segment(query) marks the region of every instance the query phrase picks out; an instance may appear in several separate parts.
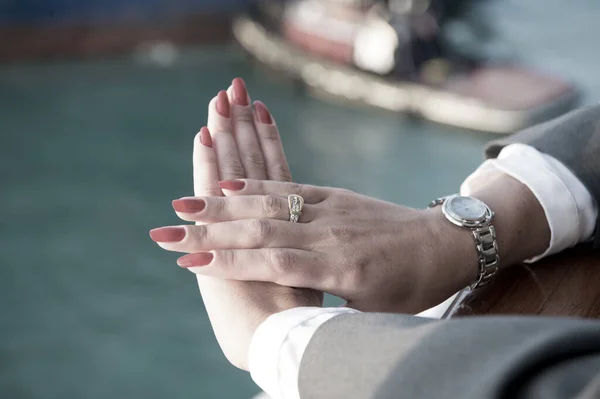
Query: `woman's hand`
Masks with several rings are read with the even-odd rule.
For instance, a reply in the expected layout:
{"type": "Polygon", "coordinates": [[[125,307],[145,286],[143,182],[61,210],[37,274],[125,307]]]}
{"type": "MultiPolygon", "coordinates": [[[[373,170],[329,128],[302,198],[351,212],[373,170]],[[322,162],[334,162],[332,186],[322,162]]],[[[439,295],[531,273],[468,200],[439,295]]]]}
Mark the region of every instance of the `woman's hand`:
{"type": "Polygon", "coordinates": [[[187,198],[176,201],[178,214],[184,220],[209,223],[201,226],[182,226],[178,240],[160,244],[164,249],[192,253],[179,259],[178,264],[198,274],[226,279],[274,282],[281,285],[312,288],[345,298],[350,306],[367,311],[416,312],[438,303],[474,280],[477,274],[477,262],[471,236],[442,219],[439,210],[417,210],[374,199],[345,190],[271,181],[238,179],[219,182],[226,197],[187,198]],[[289,222],[288,194],[300,194],[306,201],[298,224],[289,222]],[[453,239],[454,250],[449,250],[446,240],[453,239]]]}
{"type": "MultiPolygon", "coordinates": [[[[223,91],[209,103],[208,129],[203,127],[194,140],[193,166],[195,195],[202,196],[208,200],[218,198],[222,193],[218,184],[219,180],[249,177],[259,179],[292,180],[281,145],[278,130],[265,106],[259,102],[254,103],[254,113],[243,81],[237,78],[227,92],[223,91]]],[[[262,282],[229,281],[198,275],[198,284],[217,339],[224,353],[231,363],[240,368],[247,369],[248,348],[255,330],[269,315],[297,306],[322,306],[322,294],[312,290],[298,289],[262,282]]],[[[163,247],[170,246],[180,230],[167,229],[154,229],[150,236],[163,247]]],[[[238,266],[258,270],[262,265],[244,261],[238,266]]],[[[181,201],[174,207],[185,206],[186,201],[181,201]]],[[[192,225],[184,228],[197,228],[192,225]]]]}
{"type": "MultiPolygon", "coordinates": [[[[166,249],[191,253],[177,260],[180,265],[198,274],[228,279],[274,282],[286,286],[311,288],[346,298],[349,306],[366,311],[417,312],[437,304],[474,281],[477,277],[478,263],[471,233],[466,229],[455,226],[445,219],[439,207],[425,210],[413,209],[374,199],[345,190],[287,183],[242,179],[219,182],[226,198],[188,198],[180,200],[195,207],[178,207],[178,215],[185,220],[207,222],[212,224],[201,226],[183,226],[179,238],[161,246],[166,249]],[[289,222],[288,194],[301,195],[306,202],[298,224],[289,222]]],[[[497,213],[494,220],[502,266],[510,265],[541,253],[548,245],[549,231],[542,208],[529,188],[499,171],[488,183],[471,194],[487,203],[497,213]]]]}

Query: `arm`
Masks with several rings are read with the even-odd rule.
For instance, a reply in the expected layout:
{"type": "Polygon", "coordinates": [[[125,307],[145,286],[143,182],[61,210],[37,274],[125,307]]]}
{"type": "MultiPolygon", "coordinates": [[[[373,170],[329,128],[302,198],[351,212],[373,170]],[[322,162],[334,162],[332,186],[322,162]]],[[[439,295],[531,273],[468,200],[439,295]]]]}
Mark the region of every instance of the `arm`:
{"type": "MultiPolygon", "coordinates": [[[[486,321],[474,319],[438,323],[428,332],[429,326],[407,328],[404,323],[412,323],[409,316],[351,315],[336,318],[317,329],[302,359],[299,383],[302,398],[321,397],[312,387],[318,386],[322,389],[349,389],[341,380],[351,375],[355,378],[364,374],[364,370],[375,370],[370,381],[361,380],[360,385],[370,393],[364,396],[385,397],[384,393],[419,387],[428,389],[428,393],[420,396],[407,394],[406,397],[465,397],[466,389],[450,395],[447,391],[435,392],[436,388],[475,389],[476,397],[494,396],[510,385],[533,395],[549,388],[554,393],[568,391],[571,398],[586,385],[600,367],[600,356],[580,356],[598,351],[593,338],[577,339],[584,347],[560,346],[586,330],[590,322],[556,320],[496,319],[486,327],[486,321]],[[315,378],[325,363],[335,370],[333,363],[349,365],[329,380],[315,378]],[[353,361],[356,355],[351,349],[360,346],[381,351],[353,361]],[[392,342],[377,347],[374,337],[381,342],[381,333],[396,337],[392,342]],[[336,346],[328,350],[320,346],[330,338],[336,338],[336,346]],[[343,342],[350,341],[360,336],[365,339],[365,343],[352,342],[347,348],[343,342]],[[422,379],[423,375],[435,375],[436,385],[422,379]],[[364,365],[363,358],[376,360],[376,364],[364,365]],[[531,364],[542,363],[550,358],[543,368],[534,368],[531,364]],[[477,348],[477,337],[489,339],[477,348]],[[484,365],[480,361],[493,358],[494,364],[484,365]],[[437,374],[429,367],[443,365],[437,374]],[[432,345],[442,346],[439,350],[427,351],[432,345]],[[389,375],[390,370],[392,378],[377,380],[382,375],[389,375]],[[488,377],[494,384],[481,385],[488,377]],[[473,356],[478,350],[484,351],[483,356],[473,356]],[[464,371],[473,366],[471,374],[464,371]],[[520,381],[520,385],[513,385],[513,381],[520,381]]],[[[500,159],[495,165],[500,167],[480,176],[468,188],[471,194],[485,200],[496,212],[500,247],[504,265],[524,260],[542,252],[548,245],[550,230],[542,208],[531,191],[535,187],[542,188],[559,174],[551,160],[547,159],[550,175],[525,173],[531,179],[541,178],[543,182],[530,181],[527,188],[509,176],[523,177],[518,171],[527,165],[520,160],[516,168],[500,159]]],[[[489,145],[486,152],[489,157],[496,157],[505,146],[512,143],[526,143],[558,160],[576,175],[565,177],[575,182],[565,194],[577,197],[576,184],[582,183],[587,190],[580,198],[591,195],[595,206],[600,198],[600,106],[572,113],[557,120],[527,130],[489,145]]],[[[546,194],[538,197],[542,202],[553,200],[546,194]]],[[[565,226],[554,225],[552,235],[565,226]]],[[[562,209],[558,208],[549,213],[560,214],[562,209]]],[[[342,397],[330,391],[328,397],[342,397]]]]}
{"type": "MultiPolygon", "coordinates": [[[[486,149],[486,156],[491,157],[496,157],[504,146],[513,143],[523,143],[528,144],[540,151],[553,157],[571,170],[587,189],[597,204],[600,204],[600,104],[574,111],[554,120],[529,128],[507,138],[491,142],[486,149]]],[[[600,248],[600,234],[596,234],[594,244],[595,248],[600,248]]],[[[600,217],[596,222],[596,231],[600,231],[600,217]]]]}
{"type": "MultiPolygon", "coordinates": [[[[383,202],[338,189],[245,180],[222,182],[226,200],[207,207],[203,214],[196,214],[192,220],[224,222],[207,227],[212,239],[176,247],[178,251],[189,252],[221,248],[229,250],[260,248],[257,252],[240,251],[238,256],[263,257],[262,268],[252,270],[240,269],[235,262],[214,262],[208,267],[196,268],[192,262],[188,264],[195,273],[224,278],[247,280],[270,281],[285,285],[311,288],[328,292],[348,300],[349,306],[368,311],[417,312],[435,305],[473,281],[478,266],[469,231],[453,227],[443,220],[439,209],[421,211],[383,202]],[[291,193],[301,194],[307,200],[300,224],[281,223],[288,218],[286,196],[291,193]]],[[[533,168],[546,170],[524,177],[501,168],[472,189],[470,194],[484,200],[496,214],[494,224],[497,230],[501,267],[562,250],[590,237],[592,229],[572,235],[565,226],[579,223],[582,219],[579,214],[580,207],[568,187],[555,172],[562,168],[581,186],[585,197],[593,199],[591,184],[598,174],[596,157],[591,156],[581,161],[588,165],[582,180],[568,170],[580,170],[576,164],[561,165],[556,159],[531,164],[533,168]],[[552,160],[558,164],[556,170],[546,164],[552,160]],[[549,208],[547,198],[557,206],[549,208]],[[561,191],[563,199],[553,194],[561,191]],[[547,192],[539,196],[540,187],[547,192]]],[[[550,128],[548,135],[559,142],[549,147],[561,149],[570,145],[576,153],[587,142],[579,137],[562,136],[550,128]]],[[[534,129],[535,134],[521,133],[508,141],[523,137],[525,141],[545,142],[545,135],[534,129]]],[[[598,151],[598,141],[592,137],[590,150],[592,154],[598,151]]],[[[593,227],[588,219],[598,219],[595,209],[583,221],[593,227]]],[[[527,169],[530,160],[519,159],[520,169],[527,169]]],[[[575,122],[585,127],[574,114],[575,122]]],[[[509,158],[497,161],[499,166],[509,158]]]]}
{"type": "Polygon", "coordinates": [[[444,321],[434,321],[411,316],[382,314],[356,314],[335,317],[320,327],[310,343],[302,360],[299,379],[300,397],[304,399],[331,398],[351,398],[519,398],[548,387],[548,381],[561,382],[560,390],[552,391],[556,398],[573,397],[588,385],[600,370],[600,322],[573,319],[515,318],[475,318],[444,321]]]}

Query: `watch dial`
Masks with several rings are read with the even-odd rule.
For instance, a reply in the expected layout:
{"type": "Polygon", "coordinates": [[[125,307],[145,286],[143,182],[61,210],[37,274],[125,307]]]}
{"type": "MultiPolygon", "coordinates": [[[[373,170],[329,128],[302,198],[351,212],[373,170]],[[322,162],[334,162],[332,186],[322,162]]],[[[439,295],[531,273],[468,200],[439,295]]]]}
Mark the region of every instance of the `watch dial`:
{"type": "Polygon", "coordinates": [[[475,221],[481,219],[485,216],[486,212],[486,206],[480,201],[471,197],[457,196],[452,198],[450,204],[449,203],[451,212],[457,216],[462,219],[475,221]]]}

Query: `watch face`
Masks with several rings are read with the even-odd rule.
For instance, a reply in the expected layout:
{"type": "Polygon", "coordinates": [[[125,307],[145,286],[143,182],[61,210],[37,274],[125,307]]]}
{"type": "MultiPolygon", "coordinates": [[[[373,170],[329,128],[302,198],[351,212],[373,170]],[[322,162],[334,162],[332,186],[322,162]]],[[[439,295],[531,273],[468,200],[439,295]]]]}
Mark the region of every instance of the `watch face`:
{"type": "Polygon", "coordinates": [[[487,208],[484,203],[475,198],[460,196],[456,196],[449,199],[448,208],[452,214],[458,218],[470,221],[477,221],[485,218],[487,212],[487,208]]]}

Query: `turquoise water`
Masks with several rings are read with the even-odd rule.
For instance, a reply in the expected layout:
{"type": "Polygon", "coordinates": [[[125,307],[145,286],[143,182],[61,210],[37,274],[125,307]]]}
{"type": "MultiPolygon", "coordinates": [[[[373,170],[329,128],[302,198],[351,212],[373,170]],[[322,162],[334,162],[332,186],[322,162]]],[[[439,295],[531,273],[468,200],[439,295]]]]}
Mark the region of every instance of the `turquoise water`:
{"type": "MultiPolygon", "coordinates": [[[[234,76],[244,76],[254,98],[264,100],[277,119],[296,181],[339,186],[411,206],[423,206],[433,197],[455,191],[463,178],[481,162],[481,149],[491,135],[454,129],[378,111],[347,107],[310,98],[248,62],[233,46],[186,49],[172,67],[164,68],[140,63],[129,56],[104,60],[31,63],[0,67],[0,302],[0,398],[248,398],[258,391],[248,376],[228,365],[216,344],[192,275],[175,266],[176,254],[164,252],[151,242],[146,231],[155,226],[177,223],[169,201],[191,193],[191,140],[206,119],[206,102],[234,76]]],[[[600,15],[593,1],[582,1],[567,16],[561,29],[555,28],[564,2],[536,0],[525,10],[515,2],[504,2],[506,10],[491,8],[493,13],[513,13],[514,18],[497,20],[523,62],[568,76],[585,89],[587,103],[600,98],[596,28],[600,15]]]]}

